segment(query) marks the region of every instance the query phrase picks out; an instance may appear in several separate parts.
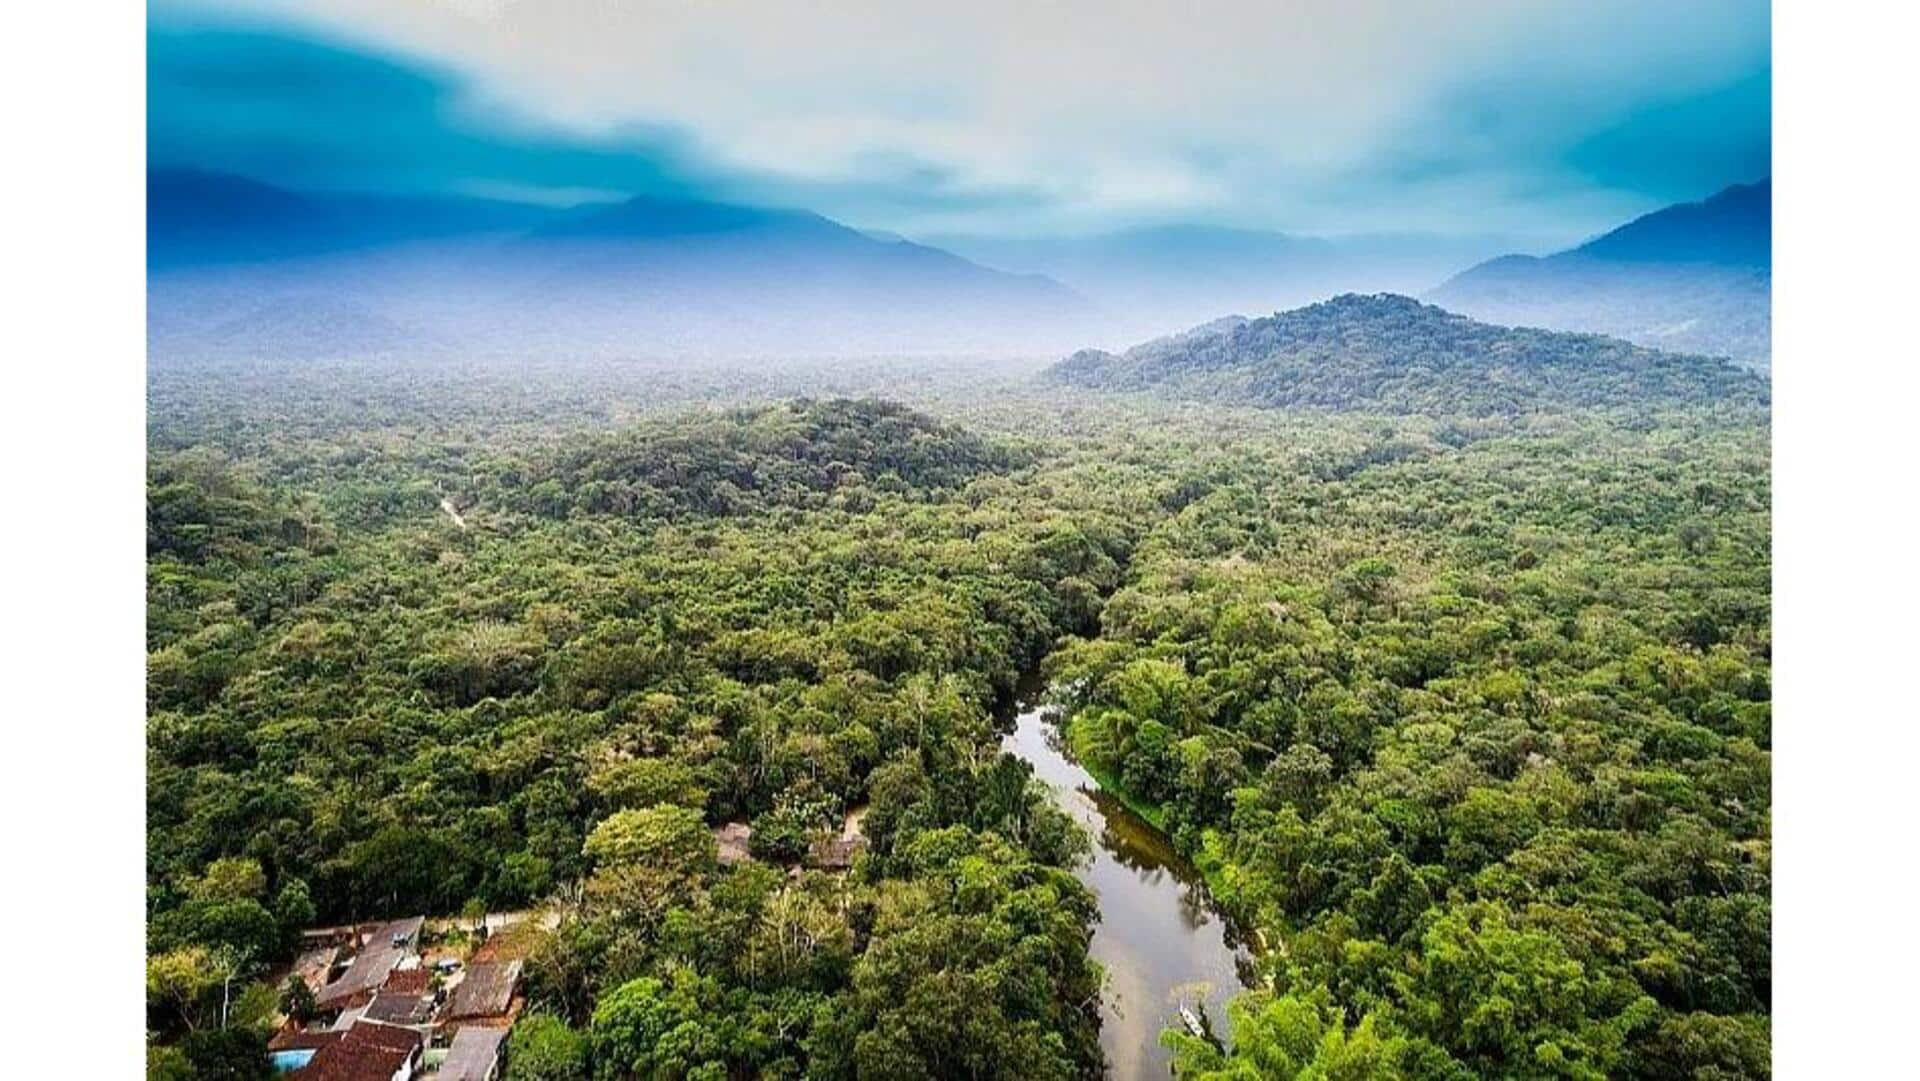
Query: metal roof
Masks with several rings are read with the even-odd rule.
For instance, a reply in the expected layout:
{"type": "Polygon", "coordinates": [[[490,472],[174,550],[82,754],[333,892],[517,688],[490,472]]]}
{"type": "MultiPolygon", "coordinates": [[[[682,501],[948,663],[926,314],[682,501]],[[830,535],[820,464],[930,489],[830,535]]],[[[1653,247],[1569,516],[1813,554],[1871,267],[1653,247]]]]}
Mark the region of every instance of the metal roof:
{"type": "Polygon", "coordinates": [[[447,1056],[440,1066],[437,1076],[438,1081],[485,1081],[497,1060],[507,1030],[468,1025],[456,1031],[451,1042],[447,1056]]]}

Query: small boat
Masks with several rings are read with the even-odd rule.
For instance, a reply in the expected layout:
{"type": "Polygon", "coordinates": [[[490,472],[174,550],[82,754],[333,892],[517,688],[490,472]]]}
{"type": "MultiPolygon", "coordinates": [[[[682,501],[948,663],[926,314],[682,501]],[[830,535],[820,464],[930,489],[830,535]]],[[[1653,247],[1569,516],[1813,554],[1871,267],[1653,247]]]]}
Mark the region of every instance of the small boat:
{"type": "Polygon", "coordinates": [[[1183,1025],[1194,1038],[1203,1040],[1216,1049],[1224,1051],[1225,1047],[1220,1038],[1213,1033],[1203,1002],[1197,1002],[1193,1008],[1183,1003],[1178,1008],[1183,1025]]]}

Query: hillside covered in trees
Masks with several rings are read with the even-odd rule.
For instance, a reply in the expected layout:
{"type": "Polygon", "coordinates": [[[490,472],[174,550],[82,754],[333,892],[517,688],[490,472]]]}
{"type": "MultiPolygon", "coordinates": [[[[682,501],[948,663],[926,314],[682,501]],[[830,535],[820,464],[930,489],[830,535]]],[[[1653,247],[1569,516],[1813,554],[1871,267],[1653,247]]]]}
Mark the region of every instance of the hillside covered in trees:
{"type": "Polygon", "coordinates": [[[1204,872],[1215,904],[1262,946],[1225,1051],[1173,1033],[1181,1077],[1765,1077],[1770,996],[1770,488],[1765,383],[1731,369],[1589,338],[1503,331],[1390,297],[1345,299],[1063,369],[839,367],[669,373],[650,366],[352,368],[155,368],[148,493],[148,1018],[156,1076],[206,1074],[228,1043],[263,1047],[297,930],[318,923],[517,908],[553,913],[527,958],[528,1009],[510,1036],[508,1077],[1075,1078],[1098,1076],[1101,970],[1087,956],[1098,900],[1073,872],[1091,842],[999,744],[1012,689],[1035,666],[1051,677],[1078,758],[1155,819],[1204,872]],[[864,843],[848,861],[818,855],[853,815],[864,843]],[[1294,375],[1268,384],[1237,358],[1259,354],[1294,375]],[[720,849],[716,830],[750,827],[745,859],[720,849]]]}
{"type": "Polygon", "coordinates": [[[1253,405],[1444,416],[1477,416],[1545,410],[1612,408],[1659,409],[1685,405],[1752,407],[1766,402],[1766,381],[1719,361],[1660,353],[1610,338],[1488,325],[1398,295],[1348,295],[1265,318],[1224,320],[1114,354],[1084,349],[1051,368],[1050,378],[1067,385],[1113,391],[1151,391],[1175,396],[1253,405]]]}
{"type": "Polygon", "coordinates": [[[1453,276],[1427,296],[1437,304],[1486,320],[1611,335],[1660,349],[1727,357],[1765,372],[1771,365],[1772,198],[1770,180],[1732,186],[1700,202],[1676,204],[1640,217],[1575,248],[1542,257],[1514,254],[1488,260],[1453,276]]]}
{"type": "Polygon", "coordinates": [[[699,418],[681,417],[591,441],[536,466],[521,504],[548,515],[611,513],[636,518],[681,514],[743,514],[773,506],[801,508],[860,502],[870,506],[874,492],[923,497],[952,492],[979,475],[1005,471],[1026,457],[1008,447],[992,445],[966,430],[891,403],[871,400],[799,401],[699,418]]]}

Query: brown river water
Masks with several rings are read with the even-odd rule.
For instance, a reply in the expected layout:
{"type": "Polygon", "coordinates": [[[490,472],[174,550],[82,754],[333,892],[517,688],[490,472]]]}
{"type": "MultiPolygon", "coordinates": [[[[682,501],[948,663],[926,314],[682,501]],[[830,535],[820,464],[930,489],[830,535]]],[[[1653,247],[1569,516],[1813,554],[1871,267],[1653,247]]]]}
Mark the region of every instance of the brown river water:
{"type": "Polygon", "coordinates": [[[1104,967],[1101,1042],[1109,1063],[1109,1076],[1126,1081],[1169,1077],[1171,1055],[1157,1042],[1162,1028],[1181,1025],[1179,1007],[1203,1008],[1217,1036],[1231,1038],[1224,1003],[1241,990],[1253,958],[1212,904],[1197,869],[1175,851],[1167,837],[1111,794],[1069,757],[1051,710],[1024,702],[1002,749],[1032,764],[1037,778],[1051,789],[1059,806],[1085,827],[1094,841],[1091,860],[1077,870],[1078,877],[1096,893],[1101,917],[1093,934],[1089,953],[1104,967]]]}

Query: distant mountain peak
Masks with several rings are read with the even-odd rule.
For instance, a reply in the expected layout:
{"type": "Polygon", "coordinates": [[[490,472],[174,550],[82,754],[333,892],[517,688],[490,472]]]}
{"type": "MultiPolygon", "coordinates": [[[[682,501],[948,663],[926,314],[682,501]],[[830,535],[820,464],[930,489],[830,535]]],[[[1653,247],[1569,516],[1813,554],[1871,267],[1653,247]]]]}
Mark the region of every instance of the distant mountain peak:
{"type": "Polygon", "coordinates": [[[565,209],[441,195],[294,193],[239,176],[160,170],[149,177],[150,351],[187,356],[281,353],[351,355],[382,346],[592,355],[842,355],[867,353],[1047,351],[1085,337],[1094,314],[1085,299],[1046,276],[1006,274],[937,248],[870,236],[814,213],[655,195],[565,209]]]}
{"type": "Polygon", "coordinates": [[[1733,185],[1701,201],[1674,205],[1642,216],[1580,246],[1544,258],[1510,255],[1483,262],[1443,283],[1429,295],[1447,307],[1492,321],[1607,334],[1656,348],[1729,356],[1760,369],[1770,364],[1771,182],[1764,179],[1754,183],[1733,185]]]}
{"type": "Polygon", "coordinates": [[[1711,402],[1765,405],[1766,383],[1719,360],[1662,353],[1606,337],[1491,325],[1399,294],[1343,294],[1256,320],[1224,321],[1136,346],[1120,354],[1084,349],[1048,369],[1052,380],[1096,389],[1146,391],[1266,406],[1458,415],[1711,402]]]}
{"type": "Polygon", "coordinates": [[[1416,315],[1456,319],[1461,317],[1406,295],[1387,292],[1366,294],[1349,292],[1336,295],[1327,299],[1289,312],[1277,313],[1275,318],[1287,316],[1304,316],[1310,313],[1326,313],[1341,316],[1374,317],[1383,314],[1416,315]]]}
{"type": "Polygon", "coordinates": [[[157,269],[271,261],[331,254],[433,238],[504,233],[523,229],[558,212],[549,208],[462,195],[379,193],[296,192],[249,177],[188,167],[151,169],[147,177],[148,263],[157,269]]]}
{"type": "Polygon", "coordinates": [[[1733,185],[1701,201],[1676,204],[1642,216],[1574,249],[1572,254],[1617,261],[1694,262],[1720,265],[1765,267],[1771,265],[1771,190],[1770,177],[1753,183],[1733,185]]]}
{"type": "Polygon", "coordinates": [[[240,175],[188,166],[172,166],[152,168],[147,175],[147,189],[149,198],[175,199],[184,198],[200,199],[253,197],[280,200],[298,200],[293,194],[269,184],[240,175]]]}
{"type": "Polygon", "coordinates": [[[148,262],[153,265],[259,259],[323,250],[334,245],[342,224],[336,217],[295,193],[246,177],[188,167],[151,170],[147,177],[148,262]]]}
{"type": "Polygon", "coordinates": [[[593,237],[637,239],[687,237],[779,228],[798,228],[830,232],[853,232],[812,212],[765,208],[674,196],[640,195],[615,204],[561,217],[535,231],[535,235],[550,237],[593,237]]]}

